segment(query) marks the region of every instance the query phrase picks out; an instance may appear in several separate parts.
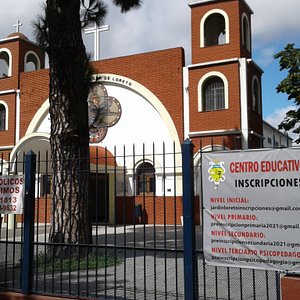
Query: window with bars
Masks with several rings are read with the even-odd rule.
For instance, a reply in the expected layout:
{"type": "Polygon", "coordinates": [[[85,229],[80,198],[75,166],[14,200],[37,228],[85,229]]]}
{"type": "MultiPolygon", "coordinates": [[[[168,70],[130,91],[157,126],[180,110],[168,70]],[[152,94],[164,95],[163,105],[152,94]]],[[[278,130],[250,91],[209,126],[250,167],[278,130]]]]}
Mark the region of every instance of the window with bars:
{"type": "Polygon", "coordinates": [[[218,110],[225,109],[225,100],[224,83],[221,78],[220,78],[216,76],[210,78],[204,83],[203,94],[203,102],[204,100],[203,106],[205,111],[218,110]]]}
{"type": "Polygon", "coordinates": [[[4,105],[2,104],[0,104],[0,131],[5,131],[6,129],[6,109],[4,105]]]}
{"type": "Polygon", "coordinates": [[[137,169],[137,195],[146,194],[151,194],[155,193],[155,169],[152,164],[148,162],[143,162],[145,163],[140,164],[137,169]]]}

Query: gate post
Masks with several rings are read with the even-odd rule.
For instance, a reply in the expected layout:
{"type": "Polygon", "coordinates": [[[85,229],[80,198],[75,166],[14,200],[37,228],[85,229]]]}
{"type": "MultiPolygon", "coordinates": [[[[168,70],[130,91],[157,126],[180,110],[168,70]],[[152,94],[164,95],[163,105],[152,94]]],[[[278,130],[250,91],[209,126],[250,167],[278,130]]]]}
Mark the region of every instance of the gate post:
{"type": "Polygon", "coordinates": [[[184,247],[184,292],[186,300],[194,299],[198,299],[198,291],[197,268],[197,262],[195,252],[195,232],[194,209],[194,175],[193,152],[194,145],[192,143],[189,139],[186,139],[182,145],[182,150],[183,194],[183,225],[184,247]]]}
{"type": "Polygon", "coordinates": [[[32,289],[33,273],[33,269],[32,265],[33,261],[33,253],[34,231],[34,225],[35,203],[35,185],[36,163],[36,154],[32,151],[28,151],[25,156],[25,187],[24,210],[24,241],[23,246],[22,269],[22,293],[26,295],[30,294],[32,289]]]}

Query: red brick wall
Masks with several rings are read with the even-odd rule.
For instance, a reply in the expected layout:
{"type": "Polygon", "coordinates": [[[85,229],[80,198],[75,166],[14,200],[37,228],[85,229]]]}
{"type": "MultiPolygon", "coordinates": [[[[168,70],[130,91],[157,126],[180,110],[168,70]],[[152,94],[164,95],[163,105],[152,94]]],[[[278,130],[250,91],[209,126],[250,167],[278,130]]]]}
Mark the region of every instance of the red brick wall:
{"type": "MultiPolygon", "coordinates": [[[[34,222],[39,224],[42,225],[46,223],[50,223],[51,219],[51,210],[52,202],[51,197],[46,198],[40,197],[42,198],[36,198],[35,203],[35,218],[34,222]]],[[[19,224],[19,222],[23,222],[23,215],[16,215],[16,220],[19,224]]]]}
{"type": "MultiPolygon", "coordinates": [[[[175,197],[151,196],[136,196],[134,197],[127,197],[125,201],[126,201],[126,205],[124,205],[124,198],[119,196],[116,200],[117,206],[117,224],[162,224],[170,225],[174,224],[181,225],[181,216],[183,216],[182,197],[180,196],[175,197]],[[141,205],[142,212],[142,216],[134,220],[135,212],[135,205],[141,205]]],[[[199,197],[195,197],[195,213],[194,215],[196,224],[200,224],[200,208],[199,197]]]]}
{"type": "Polygon", "coordinates": [[[233,149],[231,150],[241,149],[242,145],[241,144],[241,139],[240,135],[224,135],[224,136],[204,137],[196,137],[191,139],[194,145],[194,151],[195,153],[204,148],[218,145],[218,146],[225,147],[225,149],[233,149]]]}
{"type": "Polygon", "coordinates": [[[20,133],[20,139],[24,136],[28,127],[34,116],[37,111],[41,106],[49,97],[49,74],[48,69],[44,69],[35,72],[21,73],[20,77],[21,81],[20,87],[21,91],[20,97],[21,101],[21,111],[20,109],[21,117],[20,124],[21,128],[20,133]]]}

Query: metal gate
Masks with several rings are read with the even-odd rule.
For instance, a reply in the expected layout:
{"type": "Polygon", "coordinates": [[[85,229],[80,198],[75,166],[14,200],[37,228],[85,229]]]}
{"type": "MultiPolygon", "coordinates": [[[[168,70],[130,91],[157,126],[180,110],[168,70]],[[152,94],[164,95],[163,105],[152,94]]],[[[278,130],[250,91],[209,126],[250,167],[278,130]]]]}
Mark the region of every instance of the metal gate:
{"type": "MultiPolygon", "coordinates": [[[[204,261],[203,254],[200,202],[198,195],[194,195],[194,170],[199,166],[194,166],[193,145],[187,140],[182,146],[182,151],[176,151],[175,145],[170,146],[162,145],[159,149],[143,147],[141,153],[134,149],[115,149],[113,154],[106,150],[90,158],[91,197],[87,202],[91,210],[92,243],[88,244],[68,244],[67,247],[77,247],[84,256],[57,257],[49,256],[48,249],[55,244],[59,247],[61,243],[48,240],[51,223],[51,172],[50,161],[36,157],[32,152],[8,166],[8,173],[24,172],[26,185],[25,210],[23,215],[5,215],[2,221],[0,240],[0,282],[2,289],[20,292],[25,294],[29,293],[97,299],[249,299],[280,299],[279,282],[279,275],[275,272],[246,269],[208,266],[204,261]]],[[[2,175],[5,170],[2,163],[2,175]]]]}

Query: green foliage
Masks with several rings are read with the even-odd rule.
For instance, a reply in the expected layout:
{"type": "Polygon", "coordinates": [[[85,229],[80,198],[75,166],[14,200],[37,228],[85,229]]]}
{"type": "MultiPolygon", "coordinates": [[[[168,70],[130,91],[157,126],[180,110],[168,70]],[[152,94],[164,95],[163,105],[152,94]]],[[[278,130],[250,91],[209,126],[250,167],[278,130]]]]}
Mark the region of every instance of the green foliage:
{"type": "Polygon", "coordinates": [[[293,100],[295,105],[295,109],[287,112],[285,117],[283,121],[279,124],[279,129],[283,129],[287,131],[292,130],[292,132],[299,135],[295,142],[300,144],[300,79],[300,49],[294,47],[294,44],[288,44],[284,49],[284,50],[278,53],[274,57],[275,59],[279,59],[280,71],[287,70],[287,76],[278,84],[277,89],[277,93],[284,93],[288,95],[288,100],[293,100]]]}

